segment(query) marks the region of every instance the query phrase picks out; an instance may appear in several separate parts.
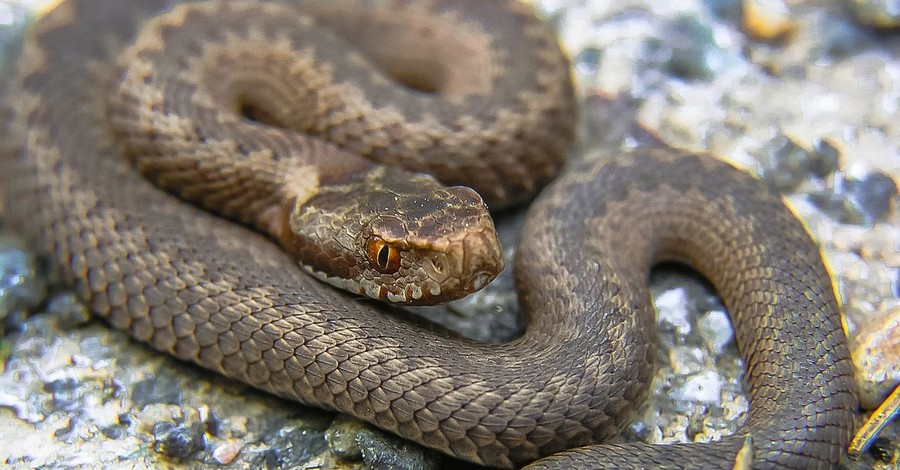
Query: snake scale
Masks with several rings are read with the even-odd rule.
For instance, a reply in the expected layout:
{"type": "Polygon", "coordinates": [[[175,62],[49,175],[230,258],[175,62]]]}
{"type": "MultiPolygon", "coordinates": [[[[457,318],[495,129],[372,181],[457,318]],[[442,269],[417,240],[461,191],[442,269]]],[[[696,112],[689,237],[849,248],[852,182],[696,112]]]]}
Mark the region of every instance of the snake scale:
{"type": "Polygon", "coordinates": [[[40,19],[26,41],[18,76],[8,94],[3,159],[9,218],[50,258],[95,313],[153,347],[283,397],[350,414],[410,440],[469,461],[504,468],[533,463],[541,468],[830,468],[839,460],[850,434],[856,402],[851,365],[832,283],[818,250],[801,223],[760,181],[710,157],[667,148],[643,149],[578,164],[545,190],[531,207],[515,265],[521,303],[531,322],[522,337],[506,344],[485,344],[433,334],[319,281],[296,267],[344,261],[350,268],[307,268],[323,280],[357,276],[343,286],[374,297],[413,302],[438,300],[480,288],[498,269],[492,226],[481,198],[467,188],[439,186],[426,170],[446,184],[472,186],[492,208],[526,201],[553,178],[564,162],[574,128],[575,108],[570,73],[551,29],[519,1],[352,1],[289,3],[220,1],[174,7],[171,0],[68,0],[40,19]],[[654,319],[647,282],[650,267],[663,259],[684,262],[704,274],[720,292],[732,318],[750,389],[751,407],[744,427],[718,442],[671,445],[598,444],[622,429],[646,394],[652,373],[654,319]],[[422,268],[441,278],[426,286],[393,288],[372,283],[378,280],[405,282],[422,268]],[[463,261],[447,258],[426,240],[431,235],[441,247],[464,250],[463,261]],[[362,265],[335,250],[354,248],[363,239],[362,265]],[[390,163],[405,162],[411,171],[387,169],[356,154],[390,163]],[[433,251],[439,258],[409,259],[415,250],[433,251]],[[367,233],[347,235],[359,219],[367,233]],[[451,270],[469,279],[440,279],[451,270]],[[461,223],[437,218],[446,213],[463,218],[461,223]],[[459,227],[476,229],[475,235],[458,235],[459,227]],[[333,244],[320,249],[308,237],[333,244]]]}

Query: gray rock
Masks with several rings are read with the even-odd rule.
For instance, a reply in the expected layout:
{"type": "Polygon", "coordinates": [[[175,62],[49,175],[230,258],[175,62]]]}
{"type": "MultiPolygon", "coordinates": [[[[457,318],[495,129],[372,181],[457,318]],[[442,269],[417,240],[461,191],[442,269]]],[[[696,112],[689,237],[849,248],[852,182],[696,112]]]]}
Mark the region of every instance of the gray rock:
{"type": "Polygon", "coordinates": [[[663,30],[659,36],[649,39],[646,43],[644,56],[649,64],[661,63],[665,71],[675,77],[690,80],[707,80],[712,78],[731,62],[728,52],[718,44],[710,24],[695,16],[681,16],[663,24],[663,30]]]}
{"type": "Polygon", "coordinates": [[[131,396],[135,407],[141,408],[157,404],[166,404],[181,405],[183,402],[183,397],[182,382],[180,378],[171,375],[167,373],[160,373],[134,383],[131,386],[131,396]]]}
{"type": "Polygon", "coordinates": [[[325,429],[319,426],[309,426],[303,423],[288,424],[262,440],[269,449],[263,455],[262,464],[268,468],[296,468],[301,467],[308,463],[314,458],[328,450],[325,434],[325,429]]]}
{"type": "Polygon", "coordinates": [[[573,60],[573,66],[581,73],[585,75],[594,75],[598,73],[599,69],[599,62],[602,55],[602,50],[595,48],[586,48],[579,53],[573,60]]]}
{"type": "Polygon", "coordinates": [[[59,327],[68,329],[83,325],[90,321],[92,317],[87,307],[78,300],[77,296],[72,293],[64,292],[59,294],[52,296],[48,302],[46,310],[49,314],[55,316],[59,327]]]}
{"type": "Polygon", "coordinates": [[[891,210],[892,202],[897,199],[898,193],[896,182],[888,175],[881,172],[874,172],[859,180],[845,175],[837,180],[832,189],[813,193],[809,196],[811,201],[823,210],[831,214],[842,223],[871,226],[878,221],[884,220],[891,210]]]}
{"type": "Polygon", "coordinates": [[[760,175],[769,185],[774,190],[780,192],[791,192],[795,190],[812,175],[820,171],[813,154],[790,136],[783,134],[779,134],[754,153],[759,163],[758,169],[760,175]]]}
{"type": "Polygon", "coordinates": [[[160,422],[153,426],[154,448],[155,451],[173,459],[180,460],[186,459],[198,452],[205,449],[207,442],[201,426],[196,423],[192,425],[184,424],[175,424],[167,422],[160,422]]]}
{"type": "Polygon", "coordinates": [[[845,0],[844,3],[848,9],[861,24],[882,28],[897,28],[900,24],[900,1],[896,0],[845,0]]]}
{"type": "Polygon", "coordinates": [[[354,418],[346,416],[338,416],[332,423],[326,432],[326,440],[331,451],[341,459],[353,461],[357,461],[362,459],[362,455],[357,438],[357,436],[367,425],[354,418]]]}
{"type": "MultiPolygon", "coordinates": [[[[801,151],[799,173],[786,178],[788,186],[802,192],[791,200],[827,252],[851,320],[864,324],[870,309],[896,307],[900,291],[900,275],[896,269],[897,211],[893,210],[873,222],[873,231],[840,223],[838,212],[816,210],[804,193],[829,183],[836,168],[863,167],[861,174],[881,173],[896,180],[900,165],[885,149],[896,149],[897,121],[884,104],[895,101],[899,43],[896,36],[876,34],[845,21],[816,2],[790,2],[798,34],[790,42],[777,45],[749,40],[738,29],[737,0],[705,0],[699,5],[667,2],[599,2],[540,0],[555,11],[567,46],[578,62],[575,72],[585,94],[577,158],[596,150],[613,151],[623,142],[635,142],[632,123],[614,119],[634,116],[671,144],[711,152],[753,168],[759,149],[773,145],[773,129],[784,129],[801,151]],[[676,26],[694,23],[686,44],[668,44],[662,25],[676,26]],[[723,67],[701,55],[709,46],[725,51],[723,67]],[[609,108],[600,96],[633,97],[624,108],[609,108]],[[836,165],[832,150],[802,143],[831,141],[840,154],[836,165]],[[701,56],[676,59],[675,48],[700,51],[701,56]],[[619,133],[595,118],[611,114],[619,133]],[[866,274],[886,270],[891,274],[884,283],[866,274]],[[658,40],[656,51],[646,46],[658,40]]],[[[12,311],[19,328],[0,342],[4,368],[0,373],[0,428],[6,433],[5,464],[14,468],[59,467],[90,455],[89,468],[116,468],[126,459],[133,466],[150,468],[172,465],[171,458],[152,451],[153,434],[148,432],[155,423],[198,423],[207,445],[183,460],[191,468],[257,468],[295,465],[333,469],[343,464],[342,449],[329,451],[325,430],[334,416],[255,392],[249,388],[170,359],[97,322],[60,327],[50,314],[25,318],[25,309],[12,311]],[[154,376],[182,391],[174,397],[151,388],[134,402],[134,387],[154,376]],[[70,406],[57,408],[44,384],[73,376],[77,382],[55,384],[60,405],[68,399],[70,406]]],[[[744,418],[748,405],[741,383],[742,364],[737,355],[724,310],[703,284],[677,274],[653,277],[656,295],[676,289],[682,306],[661,304],[657,377],[651,386],[651,397],[619,439],[652,442],[681,442],[713,439],[734,429],[744,418]],[[712,403],[696,386],[719,387],[720,399],[712,403]],[[686,401],[675,402],[673,389],[686,401]]],[[[515,273],[505,272],[484,298],[444,309],[441,321],[471,337],[494,341],[516,336],[522,325],[511,289],[515,273]]],[[[845,468],[891,468],[889,455],[897,456],[896,422],[860,464],[845,463],[845,468]]],[[[187,433],[192,439],[179,449],[192,449],[199,436],[187,433]]],[[[503,240],[509,255],[513,244],[503,240]]]]}
{"type": "Polygon", "coordinates": [[[0,234],[0,322],[12,313],[19,311],[28,312],[42,303],[47,296],[47,283],[39,269],[39,264],[36,257],[26,249],[25,244],[19,238],[5,232],[0,234]]]}
{"type": "Polygon", "coordinates": [[[420,446],[377,430],[366,428],[358,434],[357,439],[364,463],[369,469],[414,470],[431,470],[439,468],[439,458],[432,452],[426,450],[420,446]]]}

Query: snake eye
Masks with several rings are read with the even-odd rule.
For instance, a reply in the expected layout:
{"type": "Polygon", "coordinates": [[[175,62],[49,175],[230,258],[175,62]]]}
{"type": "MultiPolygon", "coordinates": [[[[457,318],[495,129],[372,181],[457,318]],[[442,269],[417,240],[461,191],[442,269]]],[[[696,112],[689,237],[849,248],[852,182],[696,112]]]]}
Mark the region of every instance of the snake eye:
{"type": "Polygon", "coordinates": [[[382,239],[374,236],[367,241],[366,249],[370,264],[375,269],[382,273],[388,274],[392,274],[398,271],[400,267],[400,254],[399,250],[382,239]]]}

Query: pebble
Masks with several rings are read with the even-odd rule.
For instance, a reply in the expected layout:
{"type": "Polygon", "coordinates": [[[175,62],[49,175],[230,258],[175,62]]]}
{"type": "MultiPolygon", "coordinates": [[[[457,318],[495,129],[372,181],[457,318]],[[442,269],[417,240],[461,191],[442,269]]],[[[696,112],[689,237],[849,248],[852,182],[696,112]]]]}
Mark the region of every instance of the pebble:
{"type": "Polygon", "coordinates": [[[840,168],[841,151],[838,145],[831,139],[826,138],[819,140],[814,143],[810,157],[811,157],[809,168],[811,174],[816,177],[822,179],[828,177],[840,168]]]}
{"type": "Polygon", "coordinates": [[[210,411],[209,416],[205,421],[206,430],[213,436],[219,438],[226,438],[228,435],[228,420],[221,417],[214,411],[210,411]]]}
{"type": "Polygon", "coordinates": [[[183,401],[182,381],[179,377],[175,377],[165,371],[161,371],[151,377],[136,382],[131,385],[132,393],[132,400],[134,404],[138,409],[155,404],[164,404],[181,405],[183,401]]]}
{"type": "Polygon", "coordinates": [[[878,460],[884,463],[889,464],[893,463],[898,465],[897,443],[886,437],[879,437],[874,440],[868,452],[878,460]]]}
{"type": "Polygon", "coordinates": [[[742,28],[753,38],[766,41],[780,41],[785,39],[794,32],[797,26],[793,20],[787,5],[783,0],[743,0],[741,4],[742,8],[742,28]]]}
{"type": "Polygon", "coordinates": [[[661,328],[667,331],[672,331],[677,336],[683,337],[691,333],[692,327],[687,306],[687,292],[683,289],[672,289],[661,293],[656,296],[655,301],[658,311],[658,321],[661,328]]]}
{"type": "Polygon", "coordinates": [[[844,16],[823,15],[812,25],[810,33],[815,35],[817,40],[811,45],[810,59],[824,63],[831,63],[850,58],[865,48],[872,48],[877,47],[876,39],[871,32],[859,27],[856,23],[844,16]]]}
{"type": "Polygon", "coordinates": [[[85,324],[91,320],[91,315],[87,307],[81,302],[80,302],[75,294],[70,292],[62,292],[51,297],[46,308],[47,312],[55,318],[59,327],[68,330],[85,324]]]}
{"type": "Polygon", "coordinates": [[[670,361],[674,373],[679,374],[695,374],[704,370],[706,366],[704,359],[705,357],[702,351],[698,348],[683,346],[676,346],[669,351],[670,361]]]}
{"type": "Polygon", "coordinates": [[[843,0],[846,7],[861,24],[881,28],[895,28],[900,27],[900,0],[843,0]]]}
{"type": "Polygon", "coordinates": [[[797,189],[804,182],[808,180],[810,175],[815,175],[823,172],[823,158],[819,157],[799,142],[797,138],[784,133],[780,133],[752,153],[756,157],[758,173],[768,184],[772,189],[778,192],[791,192],[797,189]]]}
{"type": "Polygon", "coordinates": [[[727,53],[717,42],[710,24],[695,16],[680,16],[662,25],[662,32],[657,36],[647,40],[644,53],[644,61],[652,64],[661,61],[665,70],[673,76],[690,80],[708,80],[724,69],[723,65],[727,62],[727,53]]]}
{"type": "Polygon", "coordinates": [[[152,431],[155,451],[168,457],[180,460],[187,459],[197,452],[205,449],[207,442],[201,426],[196,424],[192,425],[184,424],[176,424],[168,422],[159,422],[154,425],[152,431]]]}
{"type": "Polygon", "coordinates": [[[212,452],[212,456],[215,462],[220,465],[229,465],[236,459],[242,449],[241,443],[236,441],[230,441],[217,446],[212,452]]]}
{"type": "Polygon", "coordinates": [[[127,428],[119,425],[110,425],[112,426],[107,426],[100,429],[101,433],[106,437],[113,440],[123,439],[127,434],[127,428]]]}
{"type": "Polygon", "coordinates": [[[5,233],[0,233],[0,320],[4,320],[10,314],[19,311],[28,312],[42,303],[47,296],[47,283],[39,269],[39,264],[36,256],[26,250],[25,244],[17,237],[5,233]]]}
{"type": "Polygon", "coordinates": [[[873,409],[880,405],[887,396],[900,381],[900,306],[886,311],[869,316],[867,324],[860,326],[852,346],[851,356],[854,362],[857,378],[861,405],[866,409],[873,409]]]}
{"type": "Polygon", "coordinates": [[[362,461],[369,468],[412,469],[420,469],[425,470],[438,468],[441,459],[437,454],[418,445],[373,428],[354,418],[341,415],[336,418],[325,433],[328,447],[336,456],[347,461],[362,461]]]}
{"type": "Polygon", "coordinates": [[[869,174],[862,179],[856,179],[847,175],[842,175],[829,190],[818,191],[810,194],[809,199],[818,207],[842,223],[869,226],[879,221],[885,220],[891,211],[892,201],[896,201],[898,196],[898,190],[896,182],[888,175],[882,172],[876,171],[869,174]]]}
{"type": "Polygon", "coordinates": [[[703,3],[709,11],[713,13],[718,18],[730,21],[740,20],[742,12],[741,0],[703,0],[703,3]]]}
{"type": "Polygon", "coordinates": [[[574,58],[573,65],[579,73],[589,76],[597,74],[600,68],[599,63],[602,56],[602,50],[592,47],[583,50],[574,58]]]}
{"type": "Polygon", "coordinates": [[[343,415],[339,415],[334,420],[327,430],[325,436],[330,450],[339,457],[346,460],[357,461],[362,459],[361,451],[357,440],[357,436],[366,426],[363,422],[351,417],[343,415]]]}
{"type": "Polygon", "coordinates": [[[396,437],[378,430],[367,428],[358,433],[357,439],[363,462],[368,468],[377,469],[410,470],[435,470],[439,468],[440,460],[437,455],[414,443],[396,437]]]}
{"type": "Polygon", "coordinates": [[[725,310],[712,310],[699,317],[697,327],[698,333],[704,340],[706,346],[715,354],[723,354],[727,346],[734,344],[734,333],[731,324],[730,318],[725,310]]]}
{"type": "Polygon", "coordinates": [[[68,377],[66,378],[58,379],[45,383],[44,387],[44,391],[50,393],[52,397],[50,404],[50,411],[71,411],[77,409],[81,401],[81,396],[82,382],[76,378],[68,377]]]}
{"type": "Polygon", "coordinates": [[[271,468],[302,468],[305,464],[328,450],[328,444],[326,440],[325,428],[321,428],[317,423],[289,422],[281,427],[273,434],[263,437],[263,440],[269,449],[264,455],[265,464],[271,468]]]}
{"type": "Polygon", "coordinates": [[[722,385],[723,379],[714,371],[707,371],[690,378],[682,384],[672,390],[673,398],[678,401],[709,403],[719,403],[721,396],[722,385]]]}

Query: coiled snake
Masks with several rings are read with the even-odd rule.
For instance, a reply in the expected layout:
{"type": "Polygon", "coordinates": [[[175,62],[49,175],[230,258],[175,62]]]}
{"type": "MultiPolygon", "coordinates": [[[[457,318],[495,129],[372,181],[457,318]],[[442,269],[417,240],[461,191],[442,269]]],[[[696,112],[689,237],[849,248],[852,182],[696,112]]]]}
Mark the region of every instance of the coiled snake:
{"type": "Polygon", "coordinates": [[[493,208],[527,200],[559,171],[569,146],[576,112],[568,65],[550,29],[517,1],[326,2],[295,5],[265,2],[218,1],[175,7],[167,0],[69,0],[41,19],[26,42],[18,77],[7,97],[14,118],[8,123],[4,159],[9,219],[47,253],[95,313],[156,348],[284,397],[347,413],[426,446],[474,462],[509,468],[560,452],[535,464],[540,467],[753,467],[828,468],[837,462],[849,438],[856,401],[848,353],[831,282],[817,247],[789,210],[758,181],[715,159],[670,149],[641,150],[579,165],[549,187],[532,207],[515,264],[521,301],[531,323],[522,337],[505,345],[442,338],[364,304],[300,271],[298,263],[320,278],[372,297],[422,303],[457,297],[485,285],[500,267],[494,230],[481,199],[468,188],[443,188],[421,171],[433,172],[443,183],[473,186],[493,208]],[[650,267],[661,259],[685,262],[706,275],[720,292],[731,314],[741,353],[747,362],[752,409],[740,432],[714,443],[656,446],[639,444],[590,446],[618,433],[645,395],[652,370],[652,309],[646,284],[650,267]],[[370,163],[355,154],[407,165],[411,173],[370,163]]]}

